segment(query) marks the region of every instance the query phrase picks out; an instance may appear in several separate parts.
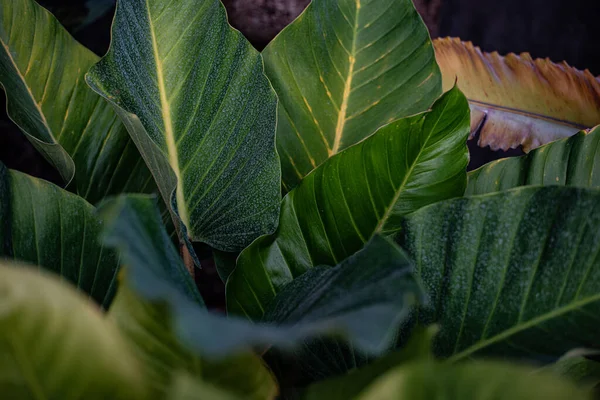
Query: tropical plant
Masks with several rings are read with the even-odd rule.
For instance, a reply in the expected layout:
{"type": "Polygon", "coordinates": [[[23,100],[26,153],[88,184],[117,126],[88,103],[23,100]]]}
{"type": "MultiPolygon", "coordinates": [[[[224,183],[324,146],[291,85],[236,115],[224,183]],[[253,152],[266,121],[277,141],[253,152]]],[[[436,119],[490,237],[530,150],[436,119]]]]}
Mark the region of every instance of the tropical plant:
{"type": "Polygon", "coordinates": [[[567,66],[522,56],[489,54],[456,39],[432,40],[410,0],[316,0],[260,54],[228,22],[220,0],[119,0],[113,25],[111,49],[101,60],[74,40],[51,14],[31,0],[0,0],[0,82],[6,92],[9,116],[64,179],[64,188],[0,165],[0,394],[9,399],[227,399],[538,398],[591,398],[600,379],[598,363],[600,299],[600,134],[600,79],[567,66]],[[200,246],[211,249],[226,290],[227,314],[208,309],[194,279],[200,246]],[[468,139],[477,136],[480,145],[505,148],[523,145],[528,155],[494,162],[468,173],[468,139]]]}

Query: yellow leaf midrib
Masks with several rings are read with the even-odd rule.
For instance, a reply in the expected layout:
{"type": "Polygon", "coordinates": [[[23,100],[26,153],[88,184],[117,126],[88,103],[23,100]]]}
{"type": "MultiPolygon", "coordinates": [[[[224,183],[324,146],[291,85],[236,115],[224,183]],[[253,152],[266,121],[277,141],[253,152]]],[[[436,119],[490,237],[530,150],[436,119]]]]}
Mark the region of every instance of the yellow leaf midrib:
{"type": "Polygon", "coordinates": [[[348,102],[349,100],[354,72],[354,68],[356,60],[356,39],[358,27],[358,19],[359,11],[361,7],[360,0],[356,0],[356,10],[355,15],[351,54],[349,56],[349,60],[348,75],[344,86],[344,90],[336,127],[333,146],[329,152],[329,156],[331,156],[339,152],[339,151],[347,117],[348,102]]]}
{"type": "Polygon", "coordinates": [[[183,191],[183,183],[181,179],[181,174],[179,160],[173,126],[169,101],[167,95],[162,62],[158,49],[158,45],[150,12],[150,7],[147,0],[146,5],[149,28],[151,36],[153,52],[156,66],[157,82],[160,97],[161,111],[164,127],[165,142],[166,142],[169,163],[177,179],[176,195],[177,205],[177,210],[181,219],[185,226],[189,229],[189,217],[183,191]]]}

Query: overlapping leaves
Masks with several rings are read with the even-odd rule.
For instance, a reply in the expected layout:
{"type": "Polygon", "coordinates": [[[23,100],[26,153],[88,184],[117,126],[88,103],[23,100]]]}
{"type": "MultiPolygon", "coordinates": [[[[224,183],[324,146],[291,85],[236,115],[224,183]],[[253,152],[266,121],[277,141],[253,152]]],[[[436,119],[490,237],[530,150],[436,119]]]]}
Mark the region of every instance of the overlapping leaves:
{"type": "Polygon", "coordinates": [[[1,0],[0,5],[0,83],[6,91],[9,116],[22,130],[30,141],[58,171],[66,183],[71,182],[72,190],[94,204],[107,195],[125,192],[149,192],[155,189],[152,177],[125,129],[109,104],[96,94],[86,85],[84,77],[87,71],[99,58],[72,38],[51,14],[31,0],[1,0]]]}
{"type": "Polygon", "coordinates": [[[283,185],[288,190],[297,185],[303,177],[330,157],[369,136],[382,126],[398,119],[426,110],[441,93],[441,78],[427,30],[410,0],[314,0],[293,23],[282,31],[267,47],[264,52],[266,71],[279,97],[277,138],[283,173],[283,185]]]}
{"type": "Polygon", "coordinates": [[[225,10],[219,0],[192,0],[181,2],[162,0],[128,0],[119,3],[114,22],[110,52],[88,73],[87,80],[92,88],[114,105],[151,170],[162,194],[172,213],[181,237],[204,242],[223,251],[239,251],[259,235],[272,232],[277,224],[277,206],[280,199],[280,172],[275,146],[276,97],[263,71],[262,59],[241,34],[231,28],[227,22],[225,10]]]}
{"type": "Polygon", "coordinates": [[[303,182],[286,196],[282,202],[279,228],[274,235],[262,237],[242,252],[237,261],[237,266],[227,283],[228,311],[259,320],[263,314],[265,305],[288,283],[316,265],[334,265],[360,249],[376,233],[392,233],[400,228],[400,217],[430,203],[462,195],[466,184],[466,165],[469,159],[466,144],[469,127],[468,103],[459,89],[453,89],[440,98],[429,112],[396,121],[382,128],[371,137],[333,157],[305,178],[303,182]]]}

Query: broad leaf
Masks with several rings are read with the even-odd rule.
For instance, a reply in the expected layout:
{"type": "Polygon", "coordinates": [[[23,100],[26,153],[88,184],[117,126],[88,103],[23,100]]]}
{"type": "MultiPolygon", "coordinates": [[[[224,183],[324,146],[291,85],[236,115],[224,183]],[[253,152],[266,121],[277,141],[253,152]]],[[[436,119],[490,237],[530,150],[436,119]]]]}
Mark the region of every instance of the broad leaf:
{"type": "Polygon", "coordinates": [[[155,189],[152,177],[125,129],[109,104],[86,86],[84,76],[87,71],[99,58],[72,38],[51,14],[31,0],[0,0],[0,82],[7,94],[9,116],[22,130],[30,141],[58,171],[66,183],[71,182],[73,190],[93,204],[107,195],[125,192],[144,192],[155,189]]]}
{"type": "Polygon", "coordinates": [[[402,216],[430,203],[464,194],[468,156],[466,144],[469,120],[467,101],[458,89],[453,89],[438,100],[429,112],[396,121],[382,128],[373,136],[333,157],[305,178],[303,182],[286,196],[282,202],[279,227],[276,233],[259,239],[241,253],[237,261],[237,266],[227,283],[228,311],[245,315],[252,319],[260,319],[265,305],[288,283],[316,265],[335,265],[361,248],[375,234],[397,231],[402,216]]]}
{"type": "Polygon", "coordinates": [[[580,130],[600,124],[600,78],[596,78],[588,71],[579,71],[565,63],[555,64],[547,59],[533,59],[526,53],[520,55],[510,54],[504,57],[496,53],[484,53],[470,42],[462,42],[455,37],[434,40],[437,61],[442,71],[443,85],[446,90],[454,85],[456,81],[469,100],[472,112],[471,117],[472,136],[479,133],[478,145],[482,147],[490,146],[493,150],[515,148],[522,145],[525,152],[555,140],[573,135],[580,130]]]}
{"type": "Polygon", "coordinates": [[[163,197],[170,207],[178,228],[181,238],[204,242],[222,251],[239,251],[260,235],[272,232],[277,224],[277,207],[280,200],[280,169],[275,147],[276,98],[265,75],[260,54],[253,49],[243,36],[228,25],[225,10],[219,0],[188,0],[176,2],[165,0],[124,0],[119,3],[114,21],[110,52],[88,73],[87,80],[93,89],[114,104],[133,139],[151,169],[163,197]]]}
{"type": "MultiPolygon", "coordinates": [[[[172,328],[176,338],[193,352],[209,360],[216,360],[255,348],[262,350],[271,345],[282,350],[301,346],[305,340],[325,336],[346,337],[354,343],[359,350],[371,355],[377,355],[391,344],[394,331],[416,302],[422,298],[422,292],[412,276],[410,263],[397,246],[386,239],[376,238],[363,250],[354,257],[336,267],[328,269],[315,269],[312,273],[315,279],[328,277],[329,281],[299,281],[275,299],[272,308],[266,311],[271,318],[263,324],[254,324],[242,319],[231,318],[208,312],[190,292],[190,278],[181,262],[167,265],[161,262],[151,262],[155,258],[151,249],[156,241],[160,220],[156,209],[152,212],[151,200],[146,197],[137,196],[115,200],[101,208],[107,220],[107,243],[120,249],[126,265],[123,288],[127,288],[141,306],[154,310],[159,309],[166,313],[162,324],[172,328]],[[303,292],[306,302],[296,309],[298,303],[297,292],[303,292]],[[322,293],[333,294],[321,298],[322,293]]],[[[127,306],[127,301],[110,309],[112,314],[127,306]]],[[[144,315],[138,312],[135,319],[139,319],[144,315]]],[[[168,252],[176,252],[173,247],[168,252]]]]}
{"type": "Polygon", "coordinates": [[[105,249],[100,245],[99,236],[102,228],[93,207],[83,199],[47,182],[16,171],[9,170],[0,162],[0,250],[0,258],[12,258],[32,263],[57,274],[74,284],[81,290],[87,293],[106,309],[109,305],[115,293],[115,283],[119,259],[113,251],[105,249]]]}
{"type": "Polygon", "coordinates": [[[495,399],[499,400],[534,399],[562,400],[567,399],[580,400],[591,399],[590,394],[567,381],[559,379],[554,374],[534,374],[532,369],[528,367],[488,361],[489,362],[474,362],[455,365],[428,363],[417,363],[392,370],[355,398],[359,400],[433,400],[437,399],[452,400],[461,400],[465,399],[480,400],[495,399]]]}
{"type": "Polygon", "coordinates": [[[556,186],[519,188],[504,192],[441,202],[422,209],[406,217],[397,241],[415,258],[417,272],[427,288],[432,302],[418,313],[418,321],[422,323],[438,322],[442,328],[436,337],[434,349],[437,355],[457,360],[480,354],[496,356],[530,358],[545,362],[554,360],[574,347],[599,348],[597,316],[600,311],[600,192],[596,189],[582,189],[556,186]]]}
{"type": "Polygon", "coordinates": [[[583,131],[571,137],[550,143],[534,150],[525,156],[508,158],[495,161],[469,173],[466,194],[480,194],[504,190],[520,186],[531,185],[558,185],[588,187],[600,187],[600,126],[589,132],[583,131]]]}
{"type": "Polygon", "coordinates": [[[121,399],[126,400],[145,399],[146,389],[140,366],[114,325],[104,318],[95,306],[66,284],[52,275],[21,266],[17,267],[0,264],[0,302],[2,309],[0,316],[0,391],[5,399],[54,399],[58,400],[83,399],[121,399]]]}
{"type": "Polygon", "coordinates": [[[283,184],[288,190],[297,185],[301,179],[331,156],[369,136],[382,126],[398,119],[426,110],[441,93],[441,77],[427,29],[410,0],[314,0],[300,16],[271,42],[264,51],[266,72],[279,97],[277,138],[283,173],[283,184]]]}

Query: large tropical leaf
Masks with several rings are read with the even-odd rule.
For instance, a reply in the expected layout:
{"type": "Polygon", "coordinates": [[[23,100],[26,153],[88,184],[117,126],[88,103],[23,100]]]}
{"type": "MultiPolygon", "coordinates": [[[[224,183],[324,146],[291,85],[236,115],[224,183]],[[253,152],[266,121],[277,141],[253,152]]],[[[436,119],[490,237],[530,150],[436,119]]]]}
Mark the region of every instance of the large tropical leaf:
{"type": "Polygon", "coordinates": [[[430,306],[423,308],[417,318],[421,323],[439,322],[441,329],[435,340],[434,350],[437,355],[457,360],[480,354],[488,356],[532,358],[544,362],[555,360],[570,349],[581,347],[600,349],[597,321],[600,307],[600,190],[553,186],[540,187],[524,187],[498,193],[452,200],[431,205],[407,216],[398,237],[399,243],[410,252],[417,264],[416,270],[427,288],[431,299],[430,306]]]}
{"type": "Polygon", "coordinates": [[[71,182],[74,191],[93,204],[107,195],[128,191],[141,192],[153,190],[154,184],[152,177],[125,129],[109,104],[86,86],[84,77],[88,69],[99,60],[97,56],[74,40],[50,13],[31,0],[0,0],[0,84],[4,87],[8,100],[8,115],[22,130],[31,142],[58,171],[66,183],[71,182]]]}
{"type": "Polygon", "coordinates": [[[600,394],[600,362],[594,360],[590,357],[598,357],[599,351],[591,351],[584,349],[575,349],[562,357],[555,363],[542,368],[542,371],[549,370],[560,376],[567,378],[581,386],[586,386],[591,388],[596,391],[596,396],[600,394]]]}
{"type": "Polygon", "coordinates": [[[103,248],[98,240],[102,228],[93,207],[83,199],[47,182],[16,171],[9,170],[0,162],[0,245],[0,258],[11,258],[28,262],[54,272],[75,285],[81,290],[87,293],[106,309],[109,305],[115,293],[115,283],[118,265],[118,258],[114,252],[103,248]]]}
{"type": "Polygon", "coordinates": [[[312,170],[321,164],[329,157],[369,136],[382,126],[403,117],[421,112],[428,108],[441,93],[441,78],[427,29],[410,0],[314,0],[300,16],[271,42],[264,51],[266,71],[279,97],[277,139],[282,164],[284,188],[290,189],[312,170]]]}
{"type": "MultiPolygon", "coordinates": [[[[180,261],[173,264],[163,264],[163,257],[156,262],[152,245],[157,242],[156,235],[166,236],[160,225],[159,213],[149,198],[142,196],[120,197],[100,208],[107,222],[107,243],[120,249],[125,264],[123,290],[128,290],[137,301],[151,309],[162,307],[167,317],[161,323],[172,329],[178,340],[192,351],[210,360],[215,360],[254,348],[264,351],[267,346],[285,349],[301,346],[306,339],[324,336],[347,337],[361,350],[370,355],[381,354],[394,338],[392,332],[422,296],[421,289],[412,276],[410,262],[393,242],[379,237],[375,238],[356,256],[333,268],[318,268],[312,271],[314,279],[292,283],[289,289],[274,300],[273,306],[266,312],[270,317],[263,325],[208,312],[191,291],[191,279],[180,261]],[[306,303],[298,304],[297,292],[303,292],[306,303]],[[320,298],[323,293],[338,294],[320,298]]],[[[111,313],[116,313],[127,304],[119,304],[117,299],[111,313]]]]}
{"type": "Polygon", "coordinates": [[[481,194],[528,185],[560,185],[586,187],[600,187],[600,126],[588,132],[584,130],[571,137],[556,141],[535,149],[525,156],[508,158],[495,161],[469,173],[466,194],[481,194]]]}
{"type": "Polygon", "coordinates": [[[131,400],[145,399],[145,384],[139,364],[113,324],[101,315],[99,309],[64,282],[59,282],[55,276],[32,269],[28,267],[0,264],[0,303],[2,307],[0,318],[0,390],[4,399],[52,399],[61,400],[90,399],[94,400],[115,399],[131,400]]]}
{"type": "Polygon", "coordinates": [[[275,146],[276,98],[265,75],[260,55],[241,34],[228,26],[225,10],[219,0],[188,0],[176,2],[165,0],[122,0],[118,6],[113,26],[111,50],[89,73],[87,79],[92,88],[113,103],[153,173],[164,200],[170,205],[176,221],[180,219],[184,227],[176,222],[183,240],[186,236],[224,251],[241,250],[259,235],[272,232],[277,224],[277,209],[280,198],[280,171],[275,146]]]}
{"type": "Polygon", "coordinates": [[[392,370],[354,398],[361,400],[461,400],[465,399],[480,400],[494,399],[499,400],[537,399],[560,400],[569,399],[578,400],[591,399],[590,393],[550,373],[537,374],[529,367],[497,362],[483,361],[460,364],[456,366],[440,363],[421,362],[415,363],[392,370]]]}
{"type": "Polygon", "coordinates": [[[361,248],[375,233],[392,233],[398,229],[401,216],[433,202],[463,195],[468,157],[466,142],[468,134],[469,118],[467,101],[458,89],[453,89],[438,100],[430,112],[399,120],[380,129],[375,135],[331,158],[304,179],[302,183],[285,197],[282,203],[279,227],[277,233],[259,239],[241,253],[236,268],[227,283],[228,311],[260,320],[265,305],[289,282],[316,265],[335,265],[361,248]]]}
{"type": "Polygon", "coordinates": [[[561,138],[571,136],[580,130],[600,124],[600,79],[593,76],[588,70],[580,71],[571,67],[565,62],[556,64],[547,59],[533,59],[526,53],[520,55],[510,54],[504,57],[496,53],[485,53],[469,42],[462,42],[456,38],[444,38],[434,40],[436,57],[442,72],[444,88],[449,89],[458,79],[458,85],[468,98],[471,106],[471,121],[472,135],[479,133],[478,145],[482,147],[490,146],[493,150],[515,148],[521,145],[526,152],[539,146],[561,138]]]}

